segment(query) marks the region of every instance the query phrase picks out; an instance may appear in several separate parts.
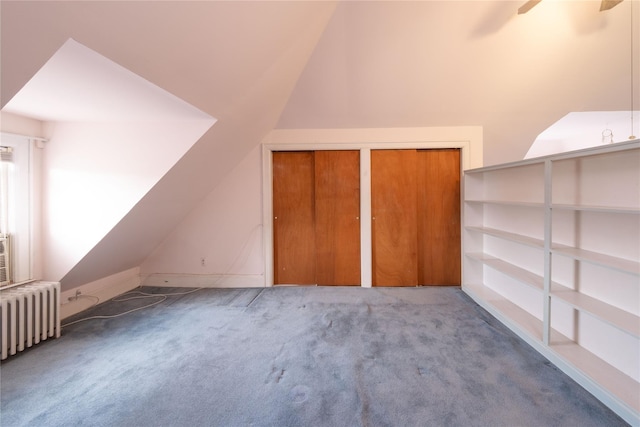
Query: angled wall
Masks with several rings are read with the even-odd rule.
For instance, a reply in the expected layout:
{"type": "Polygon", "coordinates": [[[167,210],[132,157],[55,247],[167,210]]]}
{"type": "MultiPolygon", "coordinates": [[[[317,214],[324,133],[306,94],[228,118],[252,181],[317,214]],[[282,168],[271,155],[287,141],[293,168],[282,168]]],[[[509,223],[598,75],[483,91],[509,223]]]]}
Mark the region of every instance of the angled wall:
{"type": "Polygon", "coordinates": [[[261,146],[253,149],[222,181],[168,236],[141,265],[142,282],[147,285],[196,286],[263,286],[262,221],[261,199],[262,193],[261,146]]]}
{"type": "MultiPolygon", "coordinates": [[[[333,2],[8,2],[2,2],[2,92],[11,96],[23,86],[58,46],[70,37],[219,120],[216,125],[206,133],[110,228],[95,232],[94,239],[103,234],[95,244],[79,244],[83,249],[51,266],[51,274],[61,275],[63,289],[68,289],[139,266],[191,210],[195,208],[262,139],[273,127],[335,6],[333,2]]],[[[99,196],[92,196],[92,205],[81,217],[98,212],[99,196]]],[[[104,165],[104,172],[116,170],[121,178],[127,173],[104,165]]],[[[69,124],[58,124],[52,128],[67,132],[69,124]]],[[[134,143],[140,146],[150,146],[154,142],[148,141],[134,143]]],[[[57,233],[56,227],[49,227],[51,233],[57,233]]],[[[66,150],[60,149],[61,159],[66,150]]]]}
{"type": "Polygon", "coordinates": [[[630,110],[632,96],[637,110],[640,100],[640,9],[637,2],[625,1],[608,11],[598,12],[598,1],[542,2],[525,15],[517,15],[518,1],[481,1],[365,2],[342,2],[337,8],[297,85],[278,124],[277,129],[319,129],[482,125],[484,130],[484,157],[486,165],[522,159],[538,134],[571,111],[630,110]],[[635,79],[634,94],[631,82],[635,79]]]}
{"type": "Polygon", "coordinates": [[[262,140],[262,145],[252,150],[235,168],[168,236],[141,265],[142,284],[160,286],[245,287],[259,287],[271,284],[269,274],[272,268],[264,263],[271,260],[269,231],[272,225],[265,210],[265,203],[270,207],[269,195],[265,193],[265,187],[271,184],[263,169],[264,163],[261,153],[265,146],[294,147],[301,150],[312,150],[345,145],[367,147],[384,145],[387,149],[395,145],[405,148],[418,146],[445,146],[449,144],[464,144],[463,163],[466,167],[478,167],[482,165],[482,127],[434,127],[428,128],[341,129],[301,130],[273,130],[262,140]]]}
{"type": "Polygon", "coordinates": [[[2,109],[23,116],[36,117],[45,122],[44,133],[48,139],[42,151],[42,222],[38,262],[42,267],[37,278],[58,282],[98,243],[215,122],[213,118],[70,38],[2,109]]]}
{"type": "MultiPolygon", "coordinates": [[[[122,123],[62,122],[49,124],[47,132],[50,136],[44,151],[43,249],[44,259],[42,278],[59,281],[124,217],[204,133],[214,120],[198,125],[167,121],[159,122],[122,123]]],[[[119,251],[127,251],[125,246],[119,251]]]]}

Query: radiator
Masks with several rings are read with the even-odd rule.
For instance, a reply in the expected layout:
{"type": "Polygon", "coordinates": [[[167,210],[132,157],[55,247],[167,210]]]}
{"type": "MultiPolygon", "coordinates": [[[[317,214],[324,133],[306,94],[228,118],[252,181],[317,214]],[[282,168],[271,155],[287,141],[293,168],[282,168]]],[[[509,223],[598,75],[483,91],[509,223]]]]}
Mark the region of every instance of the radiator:
{"type": "Polygon", "coordinates": [[[46,339],[60,336],[60,284],[56,282],[33,282],[30,283],[0,290],[1,311],[0,315],[1,353],[1,361],[13,355],[46,339]]]}

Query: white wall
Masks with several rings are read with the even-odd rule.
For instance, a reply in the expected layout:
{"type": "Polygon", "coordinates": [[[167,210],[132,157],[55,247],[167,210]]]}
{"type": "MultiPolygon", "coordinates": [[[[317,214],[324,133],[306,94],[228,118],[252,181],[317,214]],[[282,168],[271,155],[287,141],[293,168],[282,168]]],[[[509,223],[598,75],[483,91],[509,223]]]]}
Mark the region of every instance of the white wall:
{"type": "Polygon", "coordinates": [[[374,147],[379,146],[404,148],[422,146],[438,147],[453,144],[466,147],[463,151],[463,167],[468,168],[482,166],[482,127],[452,127],[377,129],[332,129],[274,130],[264,138],[263,144],[253,149],[217,187],[200,203],[141,265],[142,283],[148,285],[221,287],[262,286],[269,282],[264,275],[270,271],[264,263],[269,260],[262,244],[270,239],[264,237],[263,210],[264,180],[261,150],[266,145],[296,146],[300,149],[318,149],[323,146],[374,147]]]}
{"type": "MultiPolygon", "coordinates": [[[[127,187],[119,191],[126,192],[122,205],[114,206],[101,220],[103,206],[83,206],[81,198],[103,204],[100,196],[82,193],[82,183],[70,182],[75,194],[67,194],[61,184],[55,184],[57,194],[71,201],[75,206],[68,206],[57,199],[49,200],[58,206],[48,225],[49,273],[53,279],[63,275],[61,282],[63,291],[137,267],[230,172],[262,139],[275,125],[297,79],[335,7],[335,2],[100,2],[68,4],[53,2],[38,5],[18,2],[2,8],[2,18],[3,38],[3,62],[2,85],[5,102],[15,97],[56,50],[70,38],[185,101],[219,120],[171,169],[133,206],[125,207],[131,201],[127,187]],[[68,220],[68,214],[80,221],[89,220],[87,235],[70,236],[77,224],[58,224],[68,220]],[[126,214],[118,221],[118,211],[126,214]]],[[[80,118],[47,117],[48,121],[66,122],[86,119],[87,104],[99,107],[96,112],[104,116],[104,107],[131,96],[131,85],[113,85],[114,78],[100,84],[114,89],[102,101],[83,85],[72,92],[80,98],[89,100],[78,109],[64,110],[83,113],[80,118]]],[[[126,106],[109,112],[109,121],[147,120],[147,112],[156,108],[132,108],[128,101],[126,106]]],[[[101,184],[97,191],[114,191],[113,180],[101,164],[88,172],[79,160],[73,166],[101,184]]],[[[72,81],[70,72],[88,69],[79,60],[105,63],[94,55],[79,52],[70,67],[56,67],[54,75],[72,81]]],[[[62,141],[70,146],[78,147],[92,162],[99,158],[92,149],[62,141]]],[[[127,167],[117,171],[121,176],[134,177],[134,187],[139,184],[135,169],[127,167]]],[[[140,165],[157,161],[152,151],[149,156],[132,159],[140,165]]],[[[54,89],[48,105],[59,106],[61,92],[54,89]]],[[[166,142],[156,139],[140,142],[145,147],[166,142]]],[[[45,113],[56,114],[60,108],[51,108],[45,113]]],[[[89,122],[104,120],[93,115],[89,122]]],[[[63,84],[63,95],[70,89],[63,84]]],[[[119,139],[117,147],[126,147],[119,139]]],[[[115,73],[118,67],[109,67],[115,73]]]]}
{"type": "Polygon", "coordinates": [[[44,252],[43,279],[58,281],[105,236],[200,137],[211,124],[196,121],[190,122],[167,121],[163,122],[77,123],[67,122],[51,123],[46,126],[49,140],[46,147],[43,165],[44,169],[43,244],[44,252]]]}
{"type": "Polygon", "coordinates": [[[640,43],[631,44],[631,40],[640,40],[640,8],[637,1],[625,1],[609,11],[599,12],[598,1],[544,1],[524,15],[516,15],[521,1],[346,1],[339,4],[300,78],[276,128],[283,129],[446,126],[481,125],[484,130],[484,159],[486,165],[521,160],[537,135],[557,120],[572,111],[630,110],[631,82],[635,79],[635,106],[640,105],[640,43]],[[633,36],[631,30],[631,5],[633,9],[633,36]],[[631,66],[632,54],[636,62],[631,66]]]}
{"type": "Polygon", "coordinates": [[[261,284],[264,268],[262,256],[261,163],[261,146],[256,146],[186,218],[175,229],[141,266],[141,273],[144,284],[191,285],[197,283],[204,286],[229,286],[235,284],[248,286],[261,284]]]}
{"type": "Polygon", "coordinates": [[[30,118],[10,113],[4,111],[0,111],[0,131],[10,133],[29,136],[42,137],[43,135],[43,122],[30,118]]]}
{"type": "Polygon", "coordinates": [[[431,144],[434,148],[454,142],[465,143],[469,148],[463,152],[462,165],[463,169],[469,169],[483,166],[483,126],[436,126],[432,127],[365,128],[325,129],[275,129],[264,139],[263,144],[277,144],[290,145],[301,144],[312,148],[317,146],[328,145],[370,146],[370,148],[375,148],[377,144],[396,144],[402,148],[412,145],[416,147],[420,144],[431,144]]]}

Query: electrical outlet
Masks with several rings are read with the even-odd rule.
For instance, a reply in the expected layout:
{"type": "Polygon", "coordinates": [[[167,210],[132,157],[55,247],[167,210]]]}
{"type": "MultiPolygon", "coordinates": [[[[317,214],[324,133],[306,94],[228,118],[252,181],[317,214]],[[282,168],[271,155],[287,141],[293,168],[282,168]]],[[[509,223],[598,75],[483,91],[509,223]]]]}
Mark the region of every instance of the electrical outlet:
{"type": "Polygon", "coordinates": [[[201,266],[205,266],[206,264],[205,257],[201,257],[200,262],[201,262],[201,266]]]}

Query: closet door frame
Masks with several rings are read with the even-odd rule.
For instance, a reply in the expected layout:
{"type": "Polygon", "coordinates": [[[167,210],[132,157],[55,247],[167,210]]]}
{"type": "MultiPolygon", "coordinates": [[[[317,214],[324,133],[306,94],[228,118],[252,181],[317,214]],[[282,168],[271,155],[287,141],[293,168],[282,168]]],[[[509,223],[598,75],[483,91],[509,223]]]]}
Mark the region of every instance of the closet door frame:
{"type": "MultiPolygon", "coordinates": [[[[471,159],[471,140],[457,140],[455,141],[397,142],[349,143],[323,142],[297,143],[264,143],[262,156],[263,170],[263,247],[265,266],[264,272],[265,288],[274,286],[273,219],[273,165],[272,152],[277,151],[311,151],[334,150],[360,150],[360,211],[361,283],[361,287],[372,288],[372,230],[371,191],[371,150],[397,149],[432,149],[455,148],[461,150],[461,176],[464,170],[474,167],[478,163],[478,159],[471,159]]],[[[464,192],[461,187],[461,204],[464,192]]]]}

